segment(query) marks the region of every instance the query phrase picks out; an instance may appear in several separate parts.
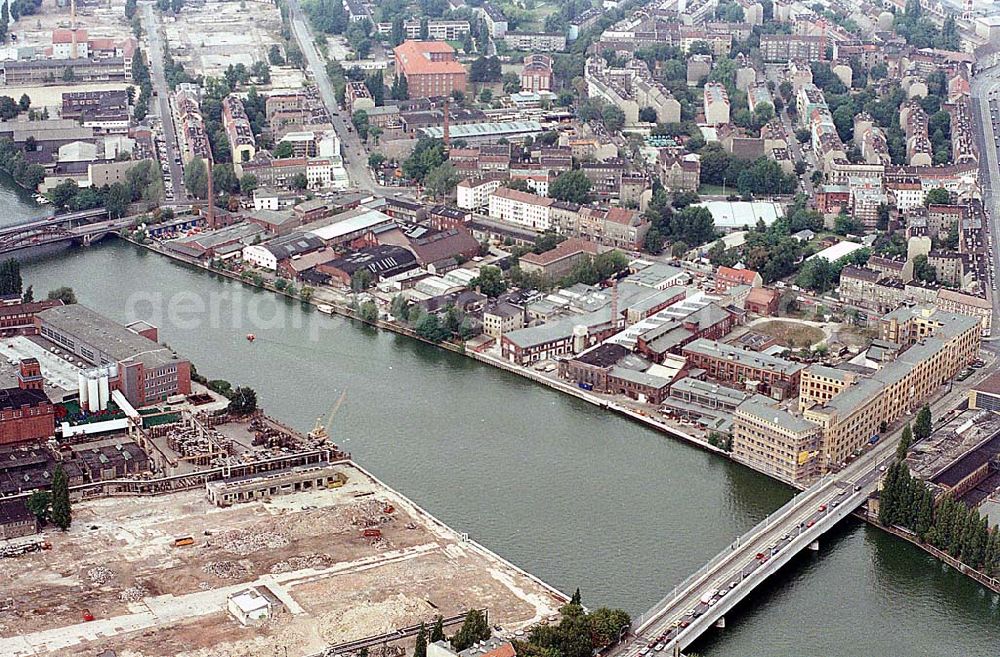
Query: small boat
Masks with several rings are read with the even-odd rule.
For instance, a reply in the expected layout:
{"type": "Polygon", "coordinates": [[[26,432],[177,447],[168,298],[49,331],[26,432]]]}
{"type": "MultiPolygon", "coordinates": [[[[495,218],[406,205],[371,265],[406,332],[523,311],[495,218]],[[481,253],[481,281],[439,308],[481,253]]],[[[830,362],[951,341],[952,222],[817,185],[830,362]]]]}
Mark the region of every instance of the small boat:
{"type": "Polygon", "coordinates": [[[255,341],[256,337],[254,333],[248,333],[246,337],[247,341],[251,342],[255,341]]]}
{"type": "Polygon", "coordinates": [[[35,201],[40,204],[46,204],[50,203],[49,199],[44,196],[40,194],[35,196],[35,201]]]}
{"type": "Polygon", "coordinates": [[[335,309],[330,305],[324,304],[318,304],[317,309],[318,311],[325,314],[332,315],[335,309]]]}

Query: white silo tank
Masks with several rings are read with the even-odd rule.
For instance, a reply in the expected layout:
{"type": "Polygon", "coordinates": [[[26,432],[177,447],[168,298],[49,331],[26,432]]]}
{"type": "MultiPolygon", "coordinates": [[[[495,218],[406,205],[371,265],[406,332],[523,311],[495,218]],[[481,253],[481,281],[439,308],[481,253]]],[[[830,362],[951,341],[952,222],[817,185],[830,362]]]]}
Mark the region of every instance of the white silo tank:
{"type": "Polygon", "coordinates": [[[103,410],[107,408],[109,399],[109,383],[108,376],[106,371],[102,371],[98,380],[99,398],[100,409],[103,410]]]}
{"type": "Polygon", "coordinates": [[[100,405],[99,386],[97,377],[90,375],[87,380],[88,388],[88,398],[90,402],[90,411],[104,410],[100,405]]]}
{"type": "Polygon", "coordinates": [[[573,330],[573,349],[574,353],[582,352],[586,347],[587,339],[589,331],[585,325],[576,325],[573,330]]]}
{"type": "Polygon", "coordinates": [[[85,409],[89,408],[88,403],[88,390],[87,379],[83,372],[78,372],[78,386],[79,402],[81,409],[85,409]]]}

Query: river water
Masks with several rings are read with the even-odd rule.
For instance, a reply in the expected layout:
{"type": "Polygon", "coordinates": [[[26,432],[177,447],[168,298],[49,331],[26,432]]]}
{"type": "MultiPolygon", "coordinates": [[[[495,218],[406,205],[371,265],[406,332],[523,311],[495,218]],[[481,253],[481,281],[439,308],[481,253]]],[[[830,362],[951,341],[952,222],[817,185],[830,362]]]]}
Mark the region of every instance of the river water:
{"type": "MultiPolygon", "coordinates": [[[[580,587],[588,606],[613,605],[640,614],[732,540],[792,496],[790,489],[754,472],[516,376],[412,340],[320,314],[313,309],[180,264],[115,239],[99,245],[24,257],[23,279],[39,293],[63,285],[72,285],[81,301],[120,321],[144,318],[160,326],[160,338],[192,360],[204,375],[254,387],[268,413],[305,431],[346,391],[346,399],[334,419],[331,435],[368,469],[445,521],[563,591],[580,587]]],[[[823,539],[820,552],[804,554],[741,605],[723,630],[714,632],[693,649],[714,657],[1000,656],[999,599],[907,543],[851,520],[823,539]]],[[[45,212],[4,198],[3,224],[45,212]]]]}

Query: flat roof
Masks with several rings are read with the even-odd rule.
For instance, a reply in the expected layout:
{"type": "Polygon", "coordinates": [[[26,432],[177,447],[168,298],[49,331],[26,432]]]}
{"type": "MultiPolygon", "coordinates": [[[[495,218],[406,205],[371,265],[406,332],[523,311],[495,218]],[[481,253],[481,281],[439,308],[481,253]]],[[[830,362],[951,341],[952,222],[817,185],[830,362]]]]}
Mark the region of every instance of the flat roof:
{"type": "Polygon", "coordinates": [[[698,203],[695,207],[704,207],[711,212],[715,226],[730,229],[738,229],[747,226],[752,228],[762,221],[768,226],[772,224],[779,218],[784,215],[780,205],[776,203],[763,201],[727,201],[715,200],[698,203]]]}
{"type": "Polygon", "coordinates": [[[842,258],[860,249],[864,248],[863,244],[847,241],[840,241],[840,242],[818,252],[806,259],[809,260],[816,258],[823,258],[832,263],[836,262],[842,258]]]}
{"type": "MultiPolygon", "coordinates": [[[[449,134],[452,139],[499,136],[542,132],[543,128],[538,121],[529,120],[525,121],[493,122],[477,123],[449,126],[449,134]]],[[[443,127],[432,126],[420,129],[424,134],[432,138],[443,138],[443,127]]]]}
{"type": "Polygon", "coordinates": [[[95,347],[118,361],[138,360],[148,367],[157,367],[168,362],[176,362],[180,360],[174,352],[140,335],[80,304],[71,304],[51,308],[38,313],[38,317],[55,328],[95,347]]]}
{"type": "Polygon", "coordinates": [[[303,232],[308,232],[327,242],[341,238],[356,232],[365,230],[382,224],[394,222],[390,216],[376,210],[358,208],[354,210],[309,224],[302,227],[303,232]]]}

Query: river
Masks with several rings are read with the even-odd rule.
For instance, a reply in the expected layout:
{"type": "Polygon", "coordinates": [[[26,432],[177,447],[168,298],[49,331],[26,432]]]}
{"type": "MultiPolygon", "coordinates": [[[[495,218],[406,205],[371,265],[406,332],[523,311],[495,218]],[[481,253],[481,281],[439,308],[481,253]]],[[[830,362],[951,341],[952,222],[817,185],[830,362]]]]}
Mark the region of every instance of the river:
{"type": "MultiPolygon", "coordinates": [[[[320,314],[308,307],[181,264],[115,239],[95,246],[25,257],[21,275],[39,294],[61,285],[72,285],[80,301],[120,321],[144,318],[160,326],[160,338],[192,360],[204,375],[254,387],[268,413],[304,431],[346,390],[346,399],[335,418],[330,433],[366,467],[452,526],[566,592],[579,586],[588,606],[613,605],[640,614],[723,547],[790,497],[790,489],[754,472],[576,400],[466,358],[409,339],[320,314]],[[258,337],[252,345],[244,338],[249,331],[258,337]]],[[[714,657],[996,656],[1000,650],[998,598],[906,543],[851,519],[822,541],[819,553],[805,553],[739,607],[727,624],[692,649],[714,657]]],[[[2,223],[39,215],[44,209],[12,204],[2,223]]]]}

